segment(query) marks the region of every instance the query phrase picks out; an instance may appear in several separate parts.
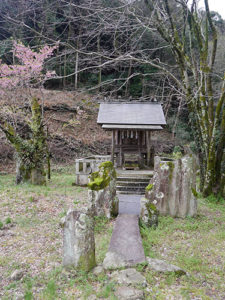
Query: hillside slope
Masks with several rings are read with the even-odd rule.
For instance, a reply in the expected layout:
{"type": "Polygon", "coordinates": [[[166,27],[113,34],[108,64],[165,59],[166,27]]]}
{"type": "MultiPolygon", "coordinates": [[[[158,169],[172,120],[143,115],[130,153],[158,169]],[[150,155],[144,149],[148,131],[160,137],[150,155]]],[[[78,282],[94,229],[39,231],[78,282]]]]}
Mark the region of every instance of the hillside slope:
{"type": "MultiPolygon", "coordinates": [[[[32,96],[36,96],[43,102],[45,123],[48,133],[48,142],[50,151],[52,155],[52,161],[55,163],[67,163],[72,162],[77,158],[91,155],[92,154],[107,154],[110,150],[111,137],[110,133],[103,130],[97,123],[97,117],[99,105],[101,98],[87,94],[67,91],[47,90],[31,90],[32,96]]],[[[29,97],[25,91],[21,91],[12,97],[12,103],[4,98],[0,99],[1,108],[0,113],[3,117],[10,115],[8,112],[18,107],[20,108],[16,115],[16,121],[21,132],[28,130],[26,124],[29,120],[31,115],[29,105],[29,97]]],[[[170,152],[174,145],[171,141],[171,135],[165,130],[162,132],[153,134],[153,141],[155,152],[170,152]]],[[[3,133],[0,130],[0,167],[13,161],[13,149],[7,141],[3,133]]]]}
{"type": "MultiPolygon", "coordinates": [[[[46,127],[48,130],[48,140],[49,146],[52,156],[53,162],[69,162],[74,160],[75,158],[92,154],[106,154],[110,143],[110,135],[104,131],[96,124],[99,103],[97,99],[81,93],[62,91],[44,90],[41,92],[33,89],[32,94],[44,101],[44,115],[46,127]]],[[[20,111],[16,118],[18,123],[23,130],[27,130],[25,124],[30,119],[29,98],[23,93],[23,98],[13,99],[14,101],[12,105],[4,99],[1,99],[2,114],[7,110],[12,110],[16,102],[18,107],[20,107],[20,111]]],[[[13,161],[13,149],[7,141],[3,133],[0,130],[0,162],[5,164],[13,161]]]]}

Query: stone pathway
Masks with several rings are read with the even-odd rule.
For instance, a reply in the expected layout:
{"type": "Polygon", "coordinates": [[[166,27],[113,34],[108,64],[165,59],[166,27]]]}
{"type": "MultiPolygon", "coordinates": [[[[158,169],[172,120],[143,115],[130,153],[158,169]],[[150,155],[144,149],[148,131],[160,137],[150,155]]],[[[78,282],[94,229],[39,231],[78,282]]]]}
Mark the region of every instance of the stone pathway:
{"type": "Polygon", "coordinates": [[[106,268],[116,268],[120,267],[136,265],[138,263],[145,262],[146,260],[143,247],[139,229],[138,219],[138,215],[120,214],[117,218],[114,228],[108,252],[102,265],[106,268]]]}
{"type": "Polygon", "coordinates": [[[140,211],[140,200],[142,196],[143,195],[131,194],[118,194],[119,202],[119,214],[131,214],[138,215],[139,217],[140,211]]]}

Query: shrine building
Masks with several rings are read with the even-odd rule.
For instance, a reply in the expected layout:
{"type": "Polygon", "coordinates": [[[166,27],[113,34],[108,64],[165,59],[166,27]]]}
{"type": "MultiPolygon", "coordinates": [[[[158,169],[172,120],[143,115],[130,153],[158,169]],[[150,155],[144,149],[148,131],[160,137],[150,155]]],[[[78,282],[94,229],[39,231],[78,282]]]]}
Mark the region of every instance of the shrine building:
{"type": "Polygon", "coordinates": [[[150,167],[153,154],[151,149],[151,132],[162,130],[166,123],[161,104],[153,102],[112,102],[108,103],[101,103],[99,110],[97,123],[104,129],[112,132],[111,159],[116,168],[131,169],[142,169],[150,167]]]}

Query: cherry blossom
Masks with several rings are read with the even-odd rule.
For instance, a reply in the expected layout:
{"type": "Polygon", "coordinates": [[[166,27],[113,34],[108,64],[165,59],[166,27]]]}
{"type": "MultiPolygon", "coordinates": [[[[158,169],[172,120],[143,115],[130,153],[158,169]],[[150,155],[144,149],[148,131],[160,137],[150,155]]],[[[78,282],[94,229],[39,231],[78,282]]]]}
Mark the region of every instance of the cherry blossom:
{"type": "Polygon", "coordinates": [[[55,77],[55,71],[48,71],[44,75],[44,63],[46,59],[53,55],[54,50],[58,48],[58,44],[51,47],[46,45],[41,49],[37,52],[26,46],[21,43],[14,41],[13,44],[13,49],[12,51],[14,56],[17,60],[18,64],[9,65],[5,64],[4,65],[0,59],[0,87],[4,93],[4,89],[8,91],[20,87],[29,87],[36,86],[51,78],[55,77]]]}

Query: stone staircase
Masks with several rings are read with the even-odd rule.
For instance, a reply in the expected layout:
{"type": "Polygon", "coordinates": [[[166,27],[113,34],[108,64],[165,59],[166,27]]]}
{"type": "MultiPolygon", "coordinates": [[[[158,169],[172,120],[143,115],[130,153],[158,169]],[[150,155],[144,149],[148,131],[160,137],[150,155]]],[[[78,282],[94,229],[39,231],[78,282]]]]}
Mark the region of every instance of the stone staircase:
{"type": "Polygon", "coordinates": [[[142,171],[124,171],[118,172],[117,170],[117,194],[133,194],[144,195],[146,186],[148,185],[150,180],[153,175],[153,171],[145,171],[147,172],[140,170],[142,171]]]}

